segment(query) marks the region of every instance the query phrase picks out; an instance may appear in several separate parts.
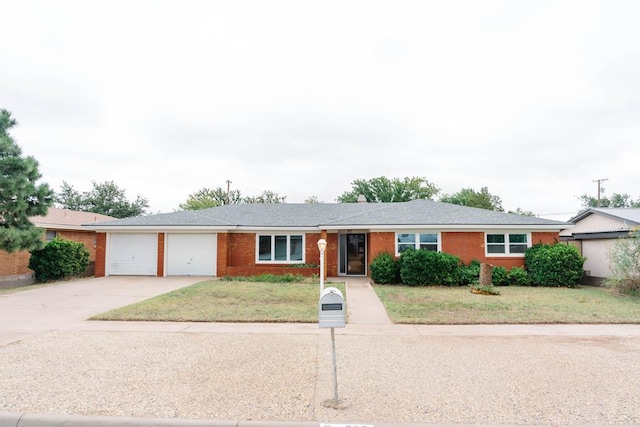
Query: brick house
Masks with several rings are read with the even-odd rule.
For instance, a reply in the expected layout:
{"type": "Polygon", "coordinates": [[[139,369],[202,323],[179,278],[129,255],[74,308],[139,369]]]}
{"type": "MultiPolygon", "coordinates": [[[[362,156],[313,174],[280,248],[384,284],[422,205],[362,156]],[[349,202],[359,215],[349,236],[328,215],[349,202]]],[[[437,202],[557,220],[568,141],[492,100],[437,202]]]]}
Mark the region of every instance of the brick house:
{"type": "Polygon", "coordinates": [[[524,251],[533,244],[558,242],[560,230],[569,227],[568,223],[514,214],[510,214],[426,200],[415,200],[401,203],[242,204],[229,205],[194,211],[184,211],[130,218],[92,224],[85,227],[97,233],[96,276],[131,275],[169,276],[174,275],[233,276],[291,272],[309,275],[318,272],[319,254],[317,241],[322,238],[328,242],[325,254],[327,276],[369,275],[368,264],[382,251],[398,256],[402,250],[410,247],[441,251],[458,256],[465,263],[476,260],[510,268],[524,265],[524,251]]]}
{"type": "MultiPolygon", "coordinates": [[[[55,208],[49,208],[46,215],[33,217],[29,219],[35,226],[44,230],[43,237],[48,241],[58,237],[83,243],[90,253],[90,267],[86,274],[93,274],[96,252],[96,232],[81,225],[95,222],[113,220],[114,218],[106,215],[55,208]]],[[[27,284],[34,282],[33,273],[28,267],[30,256],[29,251],[21,251],[14,253],[8,253],[0,249],[0,286],[11,286],[27,284]]]]}

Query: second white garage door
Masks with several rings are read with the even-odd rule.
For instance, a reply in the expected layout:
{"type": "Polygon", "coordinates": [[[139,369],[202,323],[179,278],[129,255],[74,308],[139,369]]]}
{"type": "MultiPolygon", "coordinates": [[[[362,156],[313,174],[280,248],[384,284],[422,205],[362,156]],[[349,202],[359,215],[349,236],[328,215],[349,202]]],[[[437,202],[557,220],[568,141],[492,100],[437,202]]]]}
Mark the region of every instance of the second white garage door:
{"type": "Polygon", "coordinates": [[[172,276],[180,275],[187,276],[215,276],[216,272],[217,234],[167,234],[167,275],[172,276]]]}

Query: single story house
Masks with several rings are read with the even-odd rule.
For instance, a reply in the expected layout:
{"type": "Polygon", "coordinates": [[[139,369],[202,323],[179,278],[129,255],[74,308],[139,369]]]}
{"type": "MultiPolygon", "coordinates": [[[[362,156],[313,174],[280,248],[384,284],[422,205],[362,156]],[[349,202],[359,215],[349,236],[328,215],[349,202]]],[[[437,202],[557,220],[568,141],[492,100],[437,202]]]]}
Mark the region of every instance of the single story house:
{"type": "Polygon", "coordinates": [[[577,247],[582,256],[586,258],[584,267],[588,282],[598,283],[611,276],[611,271],[609,266],[608,253],[609,248],[614,241],[620,238],[628,238],[631,230],[635,227],[640,226],[640,209],[620,208],[591,208],[583,211],[568,221],[575,225],[569,229],[561,230],[560,235],[561,241],[567,242],[577,247]]]}
{"type": "Polygon", "coordinates": [[[504,213],[427,200],[416,200],[400,203],[233,204],[195,211],[183,211],[122,219],[91,224],[84,227],[97,233],[96,276],[129,275],[169,276],[176,275],[235,276],[290,272],[308,275],[317,274],[320,257],[317,241],[324,238],[327,242],[325,260],[327,276],[369,275],[368,265],[380,253],[387,252],[398,256],[406,248],[422,248],[450,253],[459,257],[466,263],[476,260],[510,268],[524,265],[524,251],[533,244],[559,242],[559,230],[569,227],[568,223],[528,216],[504,213]]]}
{"type": "MultiPolygon", "coordinates": [[[[94,274],[93,269],[96,253],[96,232],[86,228],[83,224],[112,220],[113,217],[94,213],[74,211],[67,209],[49,208],[46,215],[31,217],[30,220],[35,226],[44,230],[43,238],[50,241],[57,237],[82,243],[90,251],[90,266],[86,275],[94,274]]],[[[30,251],[22,251],[10,253],[0,249],[0,283],[4,286],[10,286],[28,284],[34,282],[33,273],[28,267],[30,256],[30,251]]]]}

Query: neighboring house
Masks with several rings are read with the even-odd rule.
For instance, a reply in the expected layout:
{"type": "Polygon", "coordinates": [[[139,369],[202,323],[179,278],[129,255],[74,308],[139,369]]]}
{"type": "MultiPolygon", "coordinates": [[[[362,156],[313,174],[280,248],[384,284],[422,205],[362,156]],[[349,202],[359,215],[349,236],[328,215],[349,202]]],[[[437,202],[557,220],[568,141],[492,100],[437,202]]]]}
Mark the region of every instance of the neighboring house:
{"type": "MultiPolygon", "coordinates": [[[[90,267],[86,274],[92,275],[96,252],[96,233],[82,226],[84,224],[115,219],[112,217],[93,213],[73,211],[66,209],[49,208],[46,216],[33,217],[29,219],[35,226],[44,230],[43,238],[50,241],[57,237],[83,243],[90,253],[90,267]]],[[[14,253],[8,253],[0,249],[0,284],[8,286],[27,284],[34,282],[33,273],[28,267],[30,256],[29,251],[21,251],[14,253]]]]}
{"type": "Polygon", "coordinates": [[[581,212],[569,220],[574,226],[570,229],[562,230],[560,234],[561,240],[573,244],[586,259],[584,267],[587,278],[591,278],[590,282],[596,283],[610,277],[611,271],[609,267],[608,252],[610,246],[616,239],[629,237],[630,230],[640,225],[640,209],[618,208],[591,208],[581,212]]]}
{"type": "Polygon", "coordinates": [[[87,228],[97,232],[96,276],[128,275],[170,276],[175,275],[234,276],[289,272],[311,275],[318,272],[319,254],[317,241],[322,238],[328,242],[325,254],[327,276],[355,275],[360,276],[369,275],[368,265],[381,251],[399,256],[400,252],[409,247],[436,250],[456,255],[466,263],[476,260],[507,267],[524,265],[524,251],[533,244],[558,242],[560,230],[569,227],[568,223],[514,214],[510,214],[426,200],[415,200],[402,203],[236,204],[194,211],[183,211],[116,220],[88,225],[87,228]]]}

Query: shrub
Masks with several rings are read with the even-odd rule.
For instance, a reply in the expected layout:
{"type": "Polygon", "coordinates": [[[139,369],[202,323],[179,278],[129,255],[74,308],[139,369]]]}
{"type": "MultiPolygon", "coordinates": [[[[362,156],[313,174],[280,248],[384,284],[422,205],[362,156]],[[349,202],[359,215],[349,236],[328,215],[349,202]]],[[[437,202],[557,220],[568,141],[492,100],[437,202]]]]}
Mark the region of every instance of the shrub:
{"type": "Polygon", "coordinates": [[[492,268],[492,284],[496,286],[504,286],[509,284],[507,268],[500,266],[496,266],[492,268]]]}
{"type": "Polygon", "coordinates": [[[459,264],[455,272],[455,281],[458,285],[467,286],[478,282],[479,278],[480,270],[480,262],[476,260],[472,260],[467,267],[463,263],[459,264]]]}
{"type": "Polygon", "coordinates": [[[531,286],[531,279],[528,273],[524,268],[520,267],[513,267],[509,272],[507,276],[509,283],[514,285],[521,286],[531,286]]]}
{"type": "Polygon", "coordinates": [[[394,257],[390,254],[385,252],[379,254],[372,262],[369,267],[370,269],[371,277],[375,283],[382,284],[388,284],[393,283],[396,279],[396,270],[397,266],[394,257]]]}
{"type": "Polygon", "coordinates": [[[640,296],[640,228],[636,228],[630,232],[630,238],[619,239],[612,244],[607,255],[609,260],[612,273],[611,277],[605,281],[606,285],[615,289],[619,292],[626,294],[640,296]]]}
{"type": "Polygon", "coordinates": [[[400,276],[403,283],[413,286],[420,285],[452,285],[456,283],[456,271],[460,263],[459,258],[449,254],[421,249],[417,250],[413,249],[409,249],[402,252],[400,266],[400,276]]]}
{"type": "Polygon", "coordinates": [[[584,273],[583,266],[585,260],[574,246],[562,244],[556,244],[552,245],[544,244],[539,244],[527,249],[525,253],[525,264],[534,285],[543,286],[564,286],[571,287],[576,286],[584,273]]]}
{"type": "Polygon", "coordinates": [[[75,277],[82,276],[88,267],[90,254],[87,248],[81,243],[57,238],[45,244],[44,248],[31,251],[31,255],[28,266],[35,273],[35,277],[38,282],[44,282],[50,280],[57,280],[75,277]]]}

